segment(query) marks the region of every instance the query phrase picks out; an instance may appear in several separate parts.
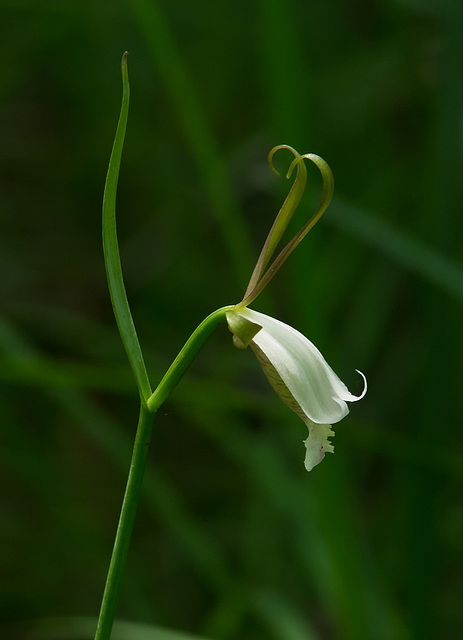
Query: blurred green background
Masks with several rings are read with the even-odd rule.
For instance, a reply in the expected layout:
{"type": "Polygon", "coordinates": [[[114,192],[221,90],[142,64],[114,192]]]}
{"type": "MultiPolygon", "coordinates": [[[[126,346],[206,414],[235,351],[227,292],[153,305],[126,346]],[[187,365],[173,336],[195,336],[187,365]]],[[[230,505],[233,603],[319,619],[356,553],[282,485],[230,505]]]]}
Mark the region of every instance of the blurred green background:
{"type": "MultiPolygon", "coordinates": [[[[269,172],[266,157],[273,145],[285,143],[327,159],[336,177],[335,198],[327,213],[253,306],[298,328],[314,342],[355,394],[362,387],[354,368],[367,374],[370,392],[336,428],[335,453],[308,475],[303,468],[305,426],[272,392],[251,352],[234,350],[226,326],[220,328],[156,418],[147,473],[120,601],[119,618],[221,640],[396,640],[463,637],[463,454],[461,430],[463,265],[462,261],[463,3],[449,0],[305,0],[209,1],[161,0],[1,0],[0,167],[0,483],[0,612],[5,638],[88,638],[98,611],[128,468],[138,409],[136,388],[117,333],[106,286],[101,246],[101,205],[104,180],[121,101],[120,58],[126,48],[130,53],[131,106],[118,195],[118,224],[126,286],[153,385],[159,379],[197,324],[214,309],[240,300],[263,241],[289,185],[269,172]],[[54,623],[18,624],[57,616],[64,619],[59,631],[54,623]]],[[[308,191],[293,221],[296,230],[308,219],[320,195],[320,176],[310,167],[308,191]]],[[[139,627],[140,638],[165,639],[160,633],[139,627]]],[[[275,160],[283,173],[291,159],[281,152],[275,160]]]]}

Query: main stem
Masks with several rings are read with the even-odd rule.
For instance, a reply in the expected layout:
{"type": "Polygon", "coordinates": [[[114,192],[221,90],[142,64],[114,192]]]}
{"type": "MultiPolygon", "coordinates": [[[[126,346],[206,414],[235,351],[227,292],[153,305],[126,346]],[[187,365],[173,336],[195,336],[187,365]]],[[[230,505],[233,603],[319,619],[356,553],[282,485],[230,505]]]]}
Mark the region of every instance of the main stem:
{"type": "Polygon", "coordinates": [[[180,380],[217,325],[233,307],[224,307],[210,314],[195,330],[161,381],[154,393],[152,392],[141,349],[131,314],[123,280],[116,228],[116,193],[123,145],[127,123],[130,91],[128,76],[126,51],[122,59],[123,97],[120,115],[110,160],[106,182],[103,203],[103,243],[105,262],[109,288],[114,311],[120,334],[136,379],[141,401],[139,420],[133,450],[131,464],[101,606],[96,633],[95,640],[110,640],[124,568],[130,544],[145,469],[154,414],[180,380]]]}
{"type": "Polygon", "coordinates": [[[227,306],[219,309],[210,314],[195,330],[186,343],[150,398],[147,403],[142,401],[129,474],[107,577],[96,631],[95,640],[110,640],[124,568],[128,552],[145,469],[154,415],[160,406],[178,383],[215,329],[219,323],[225,319],[228,312],[232,310],[234,306],[227,306]]]}
{"type": "Polygon", "coordinates": [[[107,576],[96,632],[95,640],[110,640],[124,568],[130,544],[146,463],[153,422],[154,413],[142,404],[141,407],[129,474],[122,506],[110,564],[107,576]]]}

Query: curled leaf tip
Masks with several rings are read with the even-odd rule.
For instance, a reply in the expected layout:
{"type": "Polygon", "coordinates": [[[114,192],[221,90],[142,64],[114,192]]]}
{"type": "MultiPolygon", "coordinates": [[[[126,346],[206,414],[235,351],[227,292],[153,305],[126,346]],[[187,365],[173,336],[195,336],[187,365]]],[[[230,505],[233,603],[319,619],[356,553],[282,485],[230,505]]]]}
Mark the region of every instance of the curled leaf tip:
{"type": "Polygon", "coordinates": [[[303,160],[303,156],[301,156],[294,158],[294,159],[291,163],[286,174],[286,178],[288,179],[290,178],[292,174],[294,169],[298,163],[302,160],[303,160]]]}
{"type": "Polygon", "coordinates": [[[330,167],[320,156],[311,153],[302,155],[289,145],[282,144],[274,147],[270,152],[268,158],[269,166],[273,173],[280,177],[280,173],[274,168],[273,159],[275,153],[281,149],[285,149],[291,152],[294,157],[286,174],[288,180],[292,175],[296,167],[297,173],[290,191],[283,204],[269,232],[243,298],[240,304],[245,307],[253,301],[267,285],[290,254],[320,218],[330,203],[334,192],[334,179],[330,167]],[[304,160],[309,160],[316,165],[321,175],[323,183],[323,189],[321,201],[316,211],[309,220],[271,262],[274,253],[282,238],[306,188],[307,172],[304,160]]]}
{"type": "MultiPolygon", "coordinates": [[[[290,151],[297,159],[301,155],[292,147],[283,143],[282,145],[278,145],[272,148],[268,156],[268,160],[269,166],[273,173],[279,177],[281,177],[280,173],[275,167],[273,163],[273,157],[278,150],[282,149],[286,149],[290,151]]],[[[288,174],[285,176],[288,178],[288,174]]]]}

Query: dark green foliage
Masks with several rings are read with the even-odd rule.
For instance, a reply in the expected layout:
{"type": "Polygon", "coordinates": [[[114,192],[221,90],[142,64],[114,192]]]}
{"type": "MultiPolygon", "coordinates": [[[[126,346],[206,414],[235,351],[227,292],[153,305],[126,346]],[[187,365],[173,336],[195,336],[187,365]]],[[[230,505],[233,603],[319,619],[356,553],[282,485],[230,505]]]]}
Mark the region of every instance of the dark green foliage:
{"type": "MultiPolygon", "coordinates": [[[[455,1],[316,2],[277,0],[223,2],[138,0],[43,2],[0,0],[2,51],[0,98],[0,301],[0,613],[3,624],[51,616],[97,616],[125,481],[138,411],[137,393],[112,314],[101,249],[101,206],[103,187],[121,101],[120,57],[129,49],[131,105],[118,192],[118,229],[127,292],[153,387],[198,323],[215,308],[241,300],[253,266],[288,186],[266,168],[268,150],[281,143],[322,156],[333,170],[337,188],[330,208],[253,306],[286,321],[309,337],[355,394],[358,367],[368,376],[369,393],[335,429],[335,453],[308,475],[303,468],[305,427],[273,393],[251,353],[234,350],[230,333],[222,326],[156,417],[148,469],[120,600],[119,617],[225,640],[406,640],[462,637],[463,465],[461,419],[463,264],[462,130],[463,4],[455,1]]],[[[318,170],[309,167],[308,191],[288,231],[288,238],[309,218],[321,194],[318,170]]]]}

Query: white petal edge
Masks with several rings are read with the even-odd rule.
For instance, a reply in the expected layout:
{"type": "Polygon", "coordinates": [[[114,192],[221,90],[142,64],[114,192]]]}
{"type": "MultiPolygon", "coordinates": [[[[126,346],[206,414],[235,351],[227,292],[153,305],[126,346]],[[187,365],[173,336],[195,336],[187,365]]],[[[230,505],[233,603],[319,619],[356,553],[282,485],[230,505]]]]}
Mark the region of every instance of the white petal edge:
{"type": "Polygon", "coordinates": [[[366,394],[367,386],[365,375],[357,370],[364,380],[364,390],[360,396],[353,395],[333,371],[314,344],[299,332],[286,324],[262,313],[246,308],[238,312],[252,322],[262,326],[262,330],[258,332],[253,341],[265,354],[307,417],[313,422],[321,425],[336,423],[348,414],[349,410],[346,403],[360,400],[366,394]]]}

